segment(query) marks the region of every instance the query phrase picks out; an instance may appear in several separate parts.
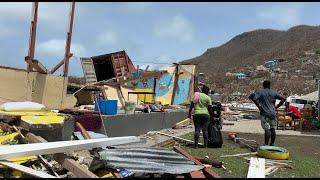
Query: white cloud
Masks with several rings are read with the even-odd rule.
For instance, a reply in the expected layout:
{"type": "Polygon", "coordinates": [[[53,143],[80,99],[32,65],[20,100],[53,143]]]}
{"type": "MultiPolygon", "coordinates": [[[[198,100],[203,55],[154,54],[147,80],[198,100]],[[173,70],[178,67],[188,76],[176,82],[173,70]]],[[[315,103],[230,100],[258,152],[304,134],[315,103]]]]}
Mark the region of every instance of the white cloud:
{"type": "Polygon", "coordinates": [[[108,30],[103,32],[99,34],[98,33],[97,40],[97,44],[100,45],[112,45],[116,44],[116,43],[118,39],[118,34],[115,32],[111,30],[108,30]]]}
{"type": "MultiPolygon", "coordinates": [[[[50,40],[45,42],[39,43],[39,45],[37,47],[36,53],[38,53],[42,55],[53,56],[63,56],[65,51],[65,40],[59,39],[52,39],[50,40]]],[[[85,56],[86,54],[86,49],[83,45],[76,43],[72,43],[71,46],[71,53],[72,53],[76,56],[85,56]]]]}
{"type": "Polygon", "coordinates": [[[302,4],[300,3],[293,3],[295,4],[289,3],[291,4],[287,3],[285,4],[281,4],[273,5],[269,8],[263,9],[262,11],[258,12],[257,13],[257,17],[263,20],[270,21],[275,23],[279,25],[287,27],[297,25],[301,23],[301,16],[302,10],[301,12],[302,4]]]}
{"type": "Polygon", "coordinates": [[[154,30],[155,35],[159,37],[172,38],[177,39],[183,42],[193,41],[194,37],[194,28],[192,23],[182,15],[177,15],[175,16],[170,18],[166,18],[161,20],[155,23],[154,30]]]}

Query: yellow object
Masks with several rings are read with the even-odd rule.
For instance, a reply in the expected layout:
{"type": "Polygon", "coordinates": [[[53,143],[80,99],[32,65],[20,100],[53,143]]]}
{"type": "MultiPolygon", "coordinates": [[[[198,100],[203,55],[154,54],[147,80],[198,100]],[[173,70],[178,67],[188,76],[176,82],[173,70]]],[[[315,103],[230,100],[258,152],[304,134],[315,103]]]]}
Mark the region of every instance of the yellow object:
{"type": "MultiPolygon", "coordinates": [[[[148,94],[144,95],[145,94],[139,94],[138,96],[138,100],[143,101],[141,102],[152,103],[153,101],[153,96],[152,94],[148,94]]],[[[153,92],[153,89],[137,89],[139,88],[135,89],[136,92],[153,92]]]]}
{"type": "Polygon", "coordinates": [[[33,111],[25,112],[9,112],[1,110],[0,109],[0,114],[6,115],[21,116],[32,116],[39,115],[54,116],[58,115],[59,113],[52,112],[48,111],[37,111],[31,112],[33,111]]]}
{"type": "Polygon", "coordinates": [[[18,134],[19,133],[11,133],[11,134],[0,136],[0,143],[3,143],[5,141],[13,141],[14,139],[18,134]]]}
{"type": "Polygon", "coordinates": [[[11,175],[13,179],[14,178],[21,178],[23,174],[22,172],[15,170],[13,170],[11,175]]]}
{"type": "Polygon", "coordinates": [[[35,156],[25,156],[23,157],[13,158],[7,159],[7,160],[17,164],[21,164],[26,162],[30,160],[37,160],[37,157],[35,156]]]}
{"type": "Polygon", "coordinates": [[[62,116],[53,115],[49,115],[47,116],[21,116],[21,120],[31,124],[60,124],[64,122],[64,117],[62,116]]]}
{"type": "Polygon", "coordinates": [[[257,153],[257,156],[269,159],[280,160],[287,160],[289,157],[289,151],[287,149],[275,146],[260,146],[257,153]]]}
{"type": "MultiPolygon", "coordinates": [[[[38,158],[35,156],[23,156],[25,157],[11,158],[6,160],[19,164],[21,164],[28,161],[29,160],[35,160],[38,158]]],[[[5,141],[13,141],[16,136],[18,136],[18,133],[11,133],[11,134],[0,136],[0,143],[4,142],[5,141]]]]}
{"type": "Polygon", "coordinates": [[[280,121],[291,122],[292,120],[293,119],[289,116],[279,116],[278,119],[280,121]]]}
{"type": "Polygon", "coordinates": [[[114,177],[111,171],[103,170],[99,170],[95,173],[98,177],[103,178],[114,178],[114,177]]]}

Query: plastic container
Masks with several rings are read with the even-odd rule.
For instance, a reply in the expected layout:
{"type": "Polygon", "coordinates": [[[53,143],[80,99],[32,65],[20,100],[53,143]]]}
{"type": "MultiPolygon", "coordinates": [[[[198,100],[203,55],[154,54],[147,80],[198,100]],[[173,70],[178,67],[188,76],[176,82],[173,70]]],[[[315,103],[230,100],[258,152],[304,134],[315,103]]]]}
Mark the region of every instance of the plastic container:
{"type": "Polygon", "coordinates": [[[117,114],[117,104],[118,100],[98,100],[98,103],[96,103],[95,108],[96,111],[99,111],[100,108],[100,112],[104,115],[113,115],[117,114]],[[99,110],[97,105],[97,104],[99,105],[99,110]]]}
{"type": "Polygon", "coordinates": [[[135,110],[135,102],[125,102],[125,107],[124,107],[126,115],[127,114],[134,114],[135,110]]]}

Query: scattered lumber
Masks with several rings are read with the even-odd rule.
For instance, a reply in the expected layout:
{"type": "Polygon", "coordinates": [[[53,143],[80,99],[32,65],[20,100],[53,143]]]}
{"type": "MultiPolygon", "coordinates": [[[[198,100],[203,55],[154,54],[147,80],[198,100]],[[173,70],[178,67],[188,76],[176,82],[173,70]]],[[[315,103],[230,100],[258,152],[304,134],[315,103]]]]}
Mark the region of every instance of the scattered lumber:
{"type": "Polygon", "coordinates": [[[278,166],[272,166],[265,169],[266,176],[267,176],[277,171],[279,168],[278,166]]]}
{"type": "Polygon", "coordinates": [[[236,157],[240,156],[249,155],[257,154],[257,152],[252,152],[250,153],[237,154],[231,155],[224,155],[219,157],[236,157]]]}
{"type": "Polygon", "coordinates": [[[10,168],[13,169],[17,170],[32,176],[40,178],[57,178],[57,177],[50,175],[41,171],[37,171],[28,167],[14,163],[4,161],[0,161],[0,164],[10,168]]]}
{"type": "Polygon", "coordinates": [[[183,127],[186,126],[190,125],[192,121],[192,120],[188,118],[175,124],[172,128],[174,129],[178,129],[183,127]]]}
{"type": "MultiPolygon", "coordinates": [[[[271,166],[275,165],[279,166],[286,167],[293,169],[293,167],[287,163],[285,162],[278,162],[274,160],[265,159],[266,166],[267,165],[273,165],[271,166]]],[[[241,157],[249,161],[250,159],[251,158],[245,157],[241,157]]]]}
{"type": "MultiPolygon", "coordinates": [[[[193,141],[179,137],[172,135],[166,134],[161,132],[157,132],[157,134],[158,134],[170,137],[174,139],[175,140],[186,143],[193,144],[194,144],[194,141],[193,141]]],[[[202,146],[204,145],[201,143],[197,143],[202,146]]]]}
{"type": "MultiPolygon", "coordinates": [[[[53,157],[55,161],[56,161],[60,164],[66,169],[73,173],[76,177],[87,178],[98,178],[98,176],[97,176],[87,169],[86,169],[79,164],[79,163],[72,159],[67,157],[65,154],[61,153],[57,153],[56,155],[55,153],[53,157]]],[[[37,136],[32,133],[28,133],[26,136],[27,140],[32,143],[36,143],[47,142],[46,140],[39,136],[37,136]]]]}
{"type": "Polygon", "coordinates": [[[0,160],[4,160],[10,158],[25,156],[38,155],[51,154],[69,152],[79,150],[93,149],[93,148],[110,146],[131,143],[140,141],[140,138],[133,136],[129,136],[125,137],[106,138],[94,139],[85,140],[67,141],[62,141],[52,142],[40,143],[26,144],[22,144],[7,146],[0,146],[0,160]]]}
{"type": "Polygon", "coordinates": [[[214,167],[218,168],[222,168],[223,163],[220,161],[218,161],[213,159],[205,158],[207,157],[203,158],[199,157],[194,157],[203,164],[208,164],[213,166],[214,167]]]}
{"type": "Polygon", "coordinates": [[[248,171],[247,178],[265,178],[265,159],[263,158],[259,158],[251,157],[248,171]]]}
{"type": "MultiPolygon", "coordinates": [[[[187,152],[181,148],[177,146],[173,146],[174,150],[175,151],[183,155],[192,161],[196,164],[198,165],[202,165],[203,164],[187,152]]],[[[206,178],[221,178],[217,173],[213,172],[210,168],[206,167],[203,170],[203,174],[204,174],[206,178]]]]}
{"type": "Polygon", "coordinates": [[[172,139],[168,139],[168,140],[163,141],[157,144],[153,145],[153,147],[158,147],[156,146],[160,147],[164,147],[165,146],[174,144],[176,141],[172,139]]]}
{"type": "MultiPolygon", "coordinates": [[[[44,167],[57,177],[59,177],[59,176],[54,170],[51,164],[44,158],[40,155],[37,156],[37,157],[40,162],[44,165],[44,167]]],[[[26,137],[21,133],[20,129],[19,129],[14,125],[12,126],[17,133],[18,133],[21,138],[21,140],[24,141],[22,142],[26,144],[28,143],[26,137]]]]}

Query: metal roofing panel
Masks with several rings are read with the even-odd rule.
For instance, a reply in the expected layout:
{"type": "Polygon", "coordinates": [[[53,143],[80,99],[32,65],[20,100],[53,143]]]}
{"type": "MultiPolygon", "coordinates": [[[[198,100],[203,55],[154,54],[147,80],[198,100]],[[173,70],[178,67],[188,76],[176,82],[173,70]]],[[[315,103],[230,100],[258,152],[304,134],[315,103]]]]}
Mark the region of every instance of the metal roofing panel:
{"type": "Polygon", "coordinates": [[[103,159],[107,167],[118,169],[123,168],[133,172],[148,173],[160,173],[179,174],[188,173],[194,171],[200,170],[205,167],[201,165],[197,165],[193,162],[182,155],[173,151],[162,148],[132,148],[128,149],[122,148],[124,149],[110,149],[99,152],[100,158],[103,159]]]}
{"type": "Polygon", "coordinates": [[[92,58],[80,58],[81,60],[82,67],[83,69],[86,82],[87,83],[92,83],[97,82],[97,79],[93,63],[91,59],[92,58]]]}

